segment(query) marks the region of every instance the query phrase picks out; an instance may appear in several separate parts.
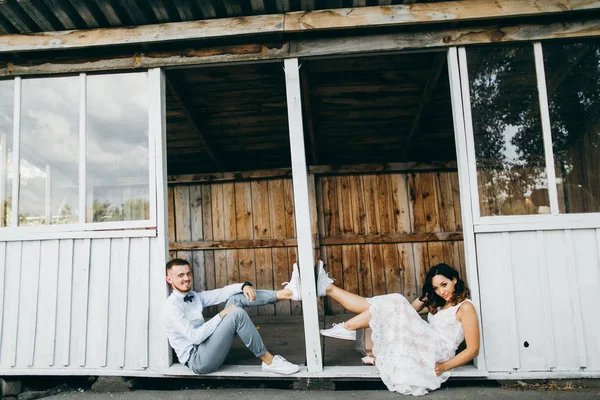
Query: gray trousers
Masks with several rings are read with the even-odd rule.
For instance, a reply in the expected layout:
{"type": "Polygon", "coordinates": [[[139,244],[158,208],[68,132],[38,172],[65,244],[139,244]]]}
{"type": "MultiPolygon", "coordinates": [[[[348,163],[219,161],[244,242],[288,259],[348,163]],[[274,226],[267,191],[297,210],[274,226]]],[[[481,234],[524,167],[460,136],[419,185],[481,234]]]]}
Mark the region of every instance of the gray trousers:
{"type": "Polygon", "coordinates": [[[237,294],[229,298],[225,307],[235,304],[238,308],[231,311],[226,315],[211,336],[202,343],[195,345],[186,364],[193,371],[198,374],[203,374],[212,372],[218,369],[223,363],[230,349],[236,334],[240,337],[248,349],[257,357],[263,356],[267,351],[259,334],[247,313],[241,307],[253,307],[276,303],[276,291],[268,290],[256,290],[256,298],[254,302],[248,301],[243,294],[237,294]]]}

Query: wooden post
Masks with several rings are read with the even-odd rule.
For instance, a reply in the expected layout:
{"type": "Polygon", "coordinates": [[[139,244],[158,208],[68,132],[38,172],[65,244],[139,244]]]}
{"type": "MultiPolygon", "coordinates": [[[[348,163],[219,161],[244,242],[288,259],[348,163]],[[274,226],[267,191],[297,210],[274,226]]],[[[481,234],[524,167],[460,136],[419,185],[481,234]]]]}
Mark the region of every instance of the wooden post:
{"type": "MultiPolygon", "coordinates": [[[[164,267],[168,258],[168,219],[166,145],[166,88],[164,71],[158,68],[148,70],[149,78],[149,118],[149,134],[151,142],[155,147],[153,154],[155,159],[149,162],[155,162],[155,183],[156,193],[150,193],[150,196],[156,196],[157,247],[156,254],[157,262],[152,264],[150,275],[151,292],[163,303],[168,295],[168,287],[165,281],[164,267]],[[159,298],[157,294],[165,294],[159,298]]],[[[163,337],[160,349],[152,350],[160,355],[160,368],[165,370],[169,368],[173,362],[172,355],[167,340],[163,337]]],[[[150,326],[151,330],[158,329],[154,326],[150,326]]],[[[151,331],[150,335],[155,335],[157,332],[151,331]]]]}
{"type": "MultiPolygon", "coordinates": [[[[475,207],[479,213],[476,178],[470,175],[470,165],[475,165],[475,160],[468,158],[468,146],[465,114],[463,114],[463,107],[469,107],[470,103],[461,97],[461,79],[467,79],[467,77],[460,74],[457,48],[453,47],[448,50],[448,67],[453,118],[454,124],[460,197],[464,242],[464,247],[467,281],[470,288],[473,304],[478,312],[480,332],[480,353],[474,361],[476,367],[480,370],[486,370],[482,324],[482,313],[480,300],[473,218],[475,207]],[[474,185],[475,190],[470,189],[474,185]]],[[[470,110],[465,109],[464,112],[470,115],[470,110]]]]}
{"type": "Polygon", "coordinates": [[[284,60],[289,128],[294,196],[296,228],[296,234],[298,242],[298,260],[302,289],[302,299],[305,339],[308,373],[322,372],[321,348],[318,327],[318,315],[316,293],[316,287],[314,275],[313,248],[311,227],[310,204],[308,189],[308,178],[304,142],[302,108],[298,58],[284,60]]]}

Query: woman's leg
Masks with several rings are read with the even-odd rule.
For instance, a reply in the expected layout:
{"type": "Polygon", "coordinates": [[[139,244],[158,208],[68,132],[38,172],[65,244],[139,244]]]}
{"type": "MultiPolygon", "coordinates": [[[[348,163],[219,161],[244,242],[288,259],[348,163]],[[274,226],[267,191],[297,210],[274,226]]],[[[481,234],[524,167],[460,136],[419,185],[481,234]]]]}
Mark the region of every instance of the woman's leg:
{"type": "Polygon", "coordinates": [[[330,283],[326,290],[326,295],[335,300],[339,303],[347,310],[353,313],[358,314],[362,313],[368,310],[370,305],[365,298],[342,289],[330,283]]]}
{"type": "Polygon", "coordinates": [[[369,310],[367,310],[344,322],[344,327],[349,330],[357,330],[363,328],[369,328],[369,323],[371,319],[371,314],[369,310]]]}

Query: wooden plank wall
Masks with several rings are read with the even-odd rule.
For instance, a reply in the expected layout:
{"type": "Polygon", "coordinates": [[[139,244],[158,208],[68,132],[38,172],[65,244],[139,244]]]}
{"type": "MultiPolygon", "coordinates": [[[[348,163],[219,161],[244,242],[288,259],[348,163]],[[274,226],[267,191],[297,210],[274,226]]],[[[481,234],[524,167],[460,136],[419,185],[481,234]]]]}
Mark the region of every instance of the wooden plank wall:
{"type": "Polygon", "coordinates": [[[37,240],[0,242],[0,302],[1,318],[0,369],[4,371],[19,371],[24,376],[34,369],[43,369],[50,374],[69,374],[84,368],[97,376],[105,370],[107,375],[120,374],[127,375],[127,371],[158,371],[166,367],[166,340],[160,324],[161,312],[166,293],[163,265],[158,265],[158,244],[156,238],[140,237],[37,240]]]}
{"type": "Polygon", "coordinates": [[[597,305],[600,300],[600,292],[595,289],[600,281],[600,229],[561,230],[543,231],[480,233],[476,235],[478,267],[486,364],[488,371],[589,371],[600,371],[600,321],[597,317],[597,305]]]}
{"type": "MultiPolygon", "coordinates": [[[[333,176],[324,176],[320,178],[318,187],[319,231],[321,242],[333,237],[341,237],[354,244],[320,246],[323,257],[331,276],[346,290],[366,296],[379,295],[389,293],[401,293],[411,300],[417,296],[429,267],[443,261],[457,268],[462,277],[466,277],[462,235],[457,235],[461,240],[441,240],[434,238],[426,241],[414,242],[407,241],[406,237],[400,239],[398,234],[407,234],[449,232],[462,232],[457,172],[433,172],[428,173],[403,173],[333,176]],[[371,236],[388,237],[384,242],[371,236]],[[366,238],[358,244],[356,238],[366,238]]],[[[328,310],[333,313],[343,312],[342,306],[331,300],[328,310]]]]}
{"type": "MultiPolygon", "coordinates": [[[[457,174],[453,172],[431,172],[427,173],[399,173],[322,176],[310,181],[312,206],[317,219],[313,224],[316,258],[320,253],[332,277],[345,289],[366,296],[398,292],[412,299],[417,296],[429,266],[442,262],[455,266],[464,277],[465,268],[457,174]],[[449,233],[438,238],[434,233],[449,233]]],[[[246,280],[254,281],[260,289],[279,289],[282,282],[287,281],[296,256],[294,209],[291,178],[182,185],[178,184],[169,186],[169,221],[170,257],[187,259],[193,265],[195,290],[207,290],[246,280]]],[[[300,302],[281,302],[274,306],[269,306],[253,311],[260,315],[295,315],[301,313],[300,302]]],[[[342,307],[332,301],[325,310],[331,313],[343,312],[342,307]]],[[[216,308],[211,308],[206,315],[214,315],[216,308]]]]}
{"type": "MultiPolygon", "coordinates": [[[[188,250],[170,251],[169,258],[184,258],[192,264],[194,273],[194,287],[195,291],[215,289],[234,282],[253,281],[259,289],[282,289],[281,283],[289,280],[292,265],[297,261],[295,241],[284,241],[272,247],[255,246],[250,242],[255,239],[296,239],[292,180],[288,178],[250,181],[169,186],[169,236],[172,250],[177,243],[211,241],[218,244],[215,250],[188,250]],[[230,247],[233,240],[243,244],[236,248],[218,249],[218,247],[230,247]]],[[[263,315],[301,315],[301,303],[286,301],[251,311],[263,315]]],[[[214,306],[206,312],[210,317],[218,311],[214,306]]]]}

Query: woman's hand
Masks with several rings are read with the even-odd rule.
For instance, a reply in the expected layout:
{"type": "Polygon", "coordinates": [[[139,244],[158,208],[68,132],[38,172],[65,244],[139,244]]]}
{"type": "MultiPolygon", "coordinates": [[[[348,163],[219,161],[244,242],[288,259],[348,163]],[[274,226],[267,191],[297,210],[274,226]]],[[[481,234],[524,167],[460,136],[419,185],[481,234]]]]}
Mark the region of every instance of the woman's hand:
{"type": "Polygon", "coordinates": [[[435,368],[436,375],[439,376],[448,370],[448,368],[446,368],[445,363],[441,362],[443,363],[436,363],[435,368]]]}

